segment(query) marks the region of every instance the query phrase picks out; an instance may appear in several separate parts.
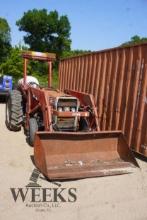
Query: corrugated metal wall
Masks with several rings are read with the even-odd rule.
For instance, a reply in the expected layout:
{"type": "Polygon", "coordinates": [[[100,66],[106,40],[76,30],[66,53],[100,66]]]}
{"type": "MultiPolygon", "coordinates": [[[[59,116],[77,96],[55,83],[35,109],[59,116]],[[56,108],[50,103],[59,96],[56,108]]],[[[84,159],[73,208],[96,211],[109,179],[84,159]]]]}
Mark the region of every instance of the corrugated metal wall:
{"type": "Polygon", "coordinates": [[[110,130],[119,129],[123,130],[129,145],[138,152],[142,153],[147,156],[147,44],[146,44],[136,46],[123,48],[116,48],[92,53],[85,55],[70,58],[61,60],[59,67],[59,82],[61,90],[67,89],[76,90],[93,94],[94,96],[98,111],[100,126],[102,130],[110,130]]]}

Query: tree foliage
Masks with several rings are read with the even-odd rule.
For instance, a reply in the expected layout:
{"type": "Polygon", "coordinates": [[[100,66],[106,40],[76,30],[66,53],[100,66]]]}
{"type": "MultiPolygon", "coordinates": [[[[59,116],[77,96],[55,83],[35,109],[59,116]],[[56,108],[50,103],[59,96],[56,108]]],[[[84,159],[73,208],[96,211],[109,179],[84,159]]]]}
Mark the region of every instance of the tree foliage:
{"type": "Polygon", "coordinates": [[[6,19],[2,18],[0,18],[0,63],[1,63],[5,60],[8,55],[11,48],[11,42],[10,44],[11,40],[10,33],[10,28],[6,19]]]}
{"type": "Polygon", "coordinates": [[[24,13],[23,17],[19,20],[16,23],[19,28],[20,31],[23,31],[27,33],[24,37],[24,42],[29,45],[31,50],[33,50],[45,52],[49,51],[52,52],[56,52],[59,57],[65,49],[66,51],[70,50],[70,47],[71,43],[70,36],[70,29],[71,29],[69,21],[67,16],[59,16],[58,12],[56,11],[51,11],[50,13],[45,9],[40,10],[34,9],[28,11],[24,13]]]}
{"type": "Polygon", "coordinates": [[[0,71],[2,74],[9,75],[14,76],[12,77],[16,80],[20,78],[22,78],[23,66],[23,61],[21,55],[21,50],[17,47],[13,48],[12,48],[10,52],[9,57],[5,60],[6,61],[2,63],[0,67],[0,71]]]}
{"type": "Polygon", "coordinates": [[[60,58],[73,57],[71,56],[76,56],[89,53],[92,51],[89,50],[73,50],[69,51],[63,51],[62,57],[60,58]]]}
{"type": "Polygon", "coordinates": [[[137,35],[136,35],[132,37],[131,36],[131,40],[122,44],[121,46],[128,46],[135,45],[141,43],[147,43],[147,38],[145,37],[141,37],[137,35]]]}
{"type": "MultiPolygon", "coordinates": [[[[0,66],[0,73],[3,75],[11,75],[13,78],[14,83],[18,84],[17,83],[18,80],[23,77],[23,64],[24,66],[22,55],[22,51],[26,50],[26,48],[18,47],[16,47],[11,49],[9,56],[0,66]]],[[[46,63],[39,62],[35,61],[30,61],[27,67],[27,74],[30,75],[31,75],[37,78],[42,86],[47,86],[48,77],[47,72],[48,74],[48,68],[46,63]]],[[[53,86],[57,87],[58,83],[58,76],[57,69],[54,70],[53,79],[53,86]]]]}

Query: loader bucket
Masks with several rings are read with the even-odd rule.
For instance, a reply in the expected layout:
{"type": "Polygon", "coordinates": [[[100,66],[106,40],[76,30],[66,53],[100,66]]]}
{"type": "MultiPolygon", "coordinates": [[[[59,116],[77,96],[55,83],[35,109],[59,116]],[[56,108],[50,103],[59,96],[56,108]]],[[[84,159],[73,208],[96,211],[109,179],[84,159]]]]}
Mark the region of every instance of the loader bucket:
{"type": "Polygon", "coordinates": [[[60,132],[37,132],[35,137],[34,148],[34,157],[35,163],[38,168],[44,175],[50,179],[57,179],[55,180],[64,179],[73,179],[90,177],[103,176],[114,175],[128,173],[132,172],[135,167],[139,167],[121,132],[114,132],[90,132],[82,133],[70,132],[66,133],[60,132]]]}

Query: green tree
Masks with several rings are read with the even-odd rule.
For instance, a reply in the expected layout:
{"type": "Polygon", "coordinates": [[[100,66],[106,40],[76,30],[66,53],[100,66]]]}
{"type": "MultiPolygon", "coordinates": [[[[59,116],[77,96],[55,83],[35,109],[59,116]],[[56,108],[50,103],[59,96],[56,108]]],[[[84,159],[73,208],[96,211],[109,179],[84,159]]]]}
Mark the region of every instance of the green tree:
{"type": "Polygon", "coordinates": [[[61,58],[65,58],[75,56],[82,55],[92,52],[89,50],[73,50],[69,51],[64,51],[61,58]]]}
{"type": "Polygon", "coordinates": [[[141,43],[147,43],[147,38],[145,37],[143,37],[143,38],[137,35],[136,35],[132,37],[131,36],[131,40],[122,44],[121,46],[126,46],[135,45],[141,43]]]}
{"type": "MultiPolygon", "coordinates": [[[[13,78],[14,83],[18,84],[17,83],[18,79],[22,78],[23,76],[23,63],[22,52],[23,50],[27,50],[28,49],[23,47],[19,46],[21,47],[16,47],[11,49],[9,56],[0,66],[0,73],[7,75],[11,75],[13,78]]],[[[30,61],[28,66],[27,69],[27,74],[30,75],[31,75],[37,78],[42,86],[47,86],[48,74],[47,76],[48,71],[47,64],[41,62],[41,63],[34,61],[30,61]]],[[[53,80],[53,86],[57,87],[58,83],[58,75],[57,70],[54,69],[53,80]]]]}
{"type": "Polygon", "coordinates": [[[14,80],[15,81],[20,78],[22,78],[23,66],[23,61],[21,55],[21,50],[17,47],[13,48],[12,48],[10,52],[9,57],[5,60],[6,61],[2,63],[0,67],[0,72],[4,74],[13,76],[14,80]]]}
{"type": "Polygon", "coordinates": [[[11,43],[10,29],[9,25],[6,19],[2,18],[0,18],[0,63],[2,63],[7,57],[11,48],[11,44],[10,41],[11,43]]]}
{"type": "Polygon", "coordinates": [[[31,50],[33,50],[45,52],[53,52],[57,53],[58,56],[62,56],[61,55],[64,50],[70,50],[71,41],[70,38],[70,31],[71,29],[69,21],[67,16],[59,16],[58,12],[56,11],[51,11],[50,13],[45,9],[40,10],[34,9],[28,11],[24,13],[23,17],[19,20],[16,23],[19,28],[20,31],[23,31],[27,33],[24,37],[24,42],[29,45],[31,50]]]}

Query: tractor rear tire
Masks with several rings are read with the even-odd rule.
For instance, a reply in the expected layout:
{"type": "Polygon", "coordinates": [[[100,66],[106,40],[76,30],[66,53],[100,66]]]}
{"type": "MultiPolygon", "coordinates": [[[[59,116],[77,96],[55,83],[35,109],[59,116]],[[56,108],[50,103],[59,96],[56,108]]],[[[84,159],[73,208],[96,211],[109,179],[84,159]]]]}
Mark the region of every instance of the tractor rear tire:
{"type": "Polygon", "coordinates": [[[32,147],[34,143],[35,135],[36,131],[38,131],[38,127],[37,120],[34,118],[30,118],[29,123],[29,143],[32,147]]]}
{"type": "Polygon", "coordinates": [[[12,131],[19,131],[21,130],[21,126],[23,121],[23,114],[22,97],[21,92],[17,90],[11,90],[7,99],[6,106],[6,120],[5,122],[8,129],[12,131]]]}

